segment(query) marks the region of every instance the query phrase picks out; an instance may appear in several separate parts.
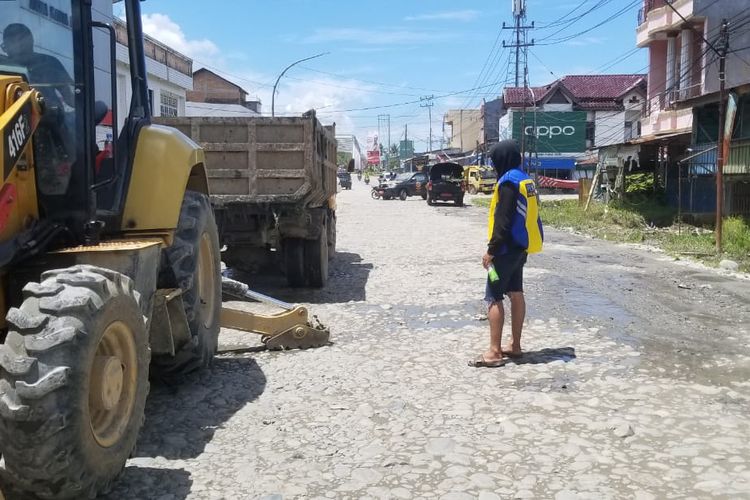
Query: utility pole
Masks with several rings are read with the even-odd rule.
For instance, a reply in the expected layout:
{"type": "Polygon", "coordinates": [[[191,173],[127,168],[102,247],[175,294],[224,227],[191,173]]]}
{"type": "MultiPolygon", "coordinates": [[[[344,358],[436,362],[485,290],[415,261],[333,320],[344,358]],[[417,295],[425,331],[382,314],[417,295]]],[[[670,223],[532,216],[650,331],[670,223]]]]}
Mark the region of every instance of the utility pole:
{"type": "Polygon", "coordinates": [[[431,96],[420,97],[420,107],[425,107],[428,109],[429,123],[429,152],[432,152],[432,127],[431,110],[434,103],[434,95],[429,95],[431,96]]]}
{"type": "Polygon", "coordinates": [[[387,140],[386,138],[387,147],[384,152],[384,161],[381,157],[381,163],[385,162],[384,163],[385,168],[390,168],[390,149],[391,145],[390,128],[390,114],[383,114],[378,116],[378,129],[379,137],[383,137],[384,134],[387,134],[387,140]]]}
{"type": "Polygon", "coordinates": [[[506,26],[504,22],[501,29],[513,30],[515,35],[515,43],[507,44],[504,40],[501,46],[515,49],[515,71],[514,86],[518,87],[521,74],[520,66],[521,56],[521,49],[535,44],[533,38],[531,43],[527,43],[526,31],[534,28],[534,22],[532,21],[531,25],[524,25],[526,14],[526,0],[513,0],[513,6],[514,26],[506,26]]]}
{"type": "MultiPolygon", "coordinates": [[[[728,153],[729,146],[728,141],[724,142],[725,128],[726,75],[725,72],[726,56],[729,46],[728,23],[725,18],[722,21],[718,51],[719,55],[719,118],[717,144],[716,189],[716,222],[715,231],[716,249],[717,253],[721,253],[722,249],[722,233],[724,188],[723,183],[723,171],[725,159],[725,153],[728,153]]],[[[731,139],[731,129],[729,133],[731,139]]]]}
{"type": "Polygon", "coordinates": [[[717,143],[716,182],[716,208],[715,237],[716,249],[719,254],[722,249],[723,196],[723,170],[725,158],[725,154],[728,154],[730,139],[724,144],[725,122],[725,72],[726,56],[728,52],[729,42],[728,23],[726,19],[722,19],[719,42],[718,47],[713,45],[701,32],[692,27],[681,13],[673,6],[671,1],[664,2],[689,28],[695,34],[719,57],[719,81],[720,85],[719,96],[719,119],[717,143]]]}
{"type": "Polygon", "coordinates": [[[512,7],[513,5],[514,26],[507,26],[503,23],[502,29],[510,29],[514,30],[516,42],[512,44],[507,44],[503,40],[503,48],[507,47],[515,49],[515,88],[519,87],[519,76],[522,75],[523,83],[523,97],[521,117],[520,144],[520,150],[522,161],[525,153],[525,124],[526,102],[527,76],[528,69],[527,58],[527,48],[536,44],[533,38],[530,43],[527,40],[527,30],[534,29],[534,22],[532,21],[531,25],[525,25],[526,13],[526,0],[513,0],[512,7]],[[523,69],[521,74],[520,63],[523,54],[523,69]]]}

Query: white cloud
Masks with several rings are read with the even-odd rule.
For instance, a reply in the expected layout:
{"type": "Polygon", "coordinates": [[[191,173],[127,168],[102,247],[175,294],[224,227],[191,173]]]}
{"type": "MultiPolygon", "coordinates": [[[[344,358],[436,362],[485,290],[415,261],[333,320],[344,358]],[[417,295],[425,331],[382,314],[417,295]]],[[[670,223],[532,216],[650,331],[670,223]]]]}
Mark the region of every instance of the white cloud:
{"type": "Polygon", "coordinates": [[[307,43],[355,43],[365,45],[396,45],[422,43],[432,42],[454,37],[454,35],[445,32],[435,33],[402,29],[383,29],[337,28],[324,28],[315,30],[313,34],[303,40],[307,43]]]}
{"type": "Polygon", "coordinates": [[[458,11],[449,11],[429,13],[412,16],[408,16],[403,19],[406,21],[444,21],[467,22],[472,21],[479,17],[480,12],[476,10],[460,10],[458,11]]]}
{"type": "Polygon", "coordinates": [[[143,31],[150,36],[186,55],[196,60],[209,61],[220,53],[218,46],[213,42],[207,39],[190,39],[186,36],[181,27],[165,14],[155,13],[153,14],[145,14],[142,16],[143,22],[143,31]]]}
{"type": "Polygon", "coordinates": [[[599,45],[605,43],[608,39],[601,37],[597,37],[592,36],[586,37],[573,39],[563,43],[566,45],[572,46],[576,46],[599,45]]]}

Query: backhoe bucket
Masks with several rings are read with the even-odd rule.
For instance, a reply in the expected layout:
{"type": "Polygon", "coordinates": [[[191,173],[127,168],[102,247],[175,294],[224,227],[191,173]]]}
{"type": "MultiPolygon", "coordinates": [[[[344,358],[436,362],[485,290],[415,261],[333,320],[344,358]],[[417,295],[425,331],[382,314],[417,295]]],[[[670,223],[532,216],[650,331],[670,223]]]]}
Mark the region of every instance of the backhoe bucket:
{"type": "Polygon", "coordinates": [[[287,303],[250,290],[246,284],[222,276],[222,293],[235,299],[260,302],[280,308],[284,311],[270,315],[266,315],[243,311],[227,307],[222,307],[221,314],[221,326],[227,328],[258,334],[262,336],[261,340],[267,349],[273,350],[302,349],[325,346],[329,344],[330,334],[329,330],[319,322],[314,315],[311,321],[307,307],[287,303]]]}

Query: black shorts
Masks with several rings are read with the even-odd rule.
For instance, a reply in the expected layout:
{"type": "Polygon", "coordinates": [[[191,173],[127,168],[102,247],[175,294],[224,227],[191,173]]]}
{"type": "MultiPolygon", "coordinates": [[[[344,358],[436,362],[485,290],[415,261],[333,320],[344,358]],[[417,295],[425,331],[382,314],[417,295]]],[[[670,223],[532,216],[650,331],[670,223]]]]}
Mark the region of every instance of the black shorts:
{"type": "Polygon", "coordinates": [[[493,264],[499,276],[499,281],[492,283],[487,279],[485,297],[485,301],[489,304],[503,300],[505,294],[512,292],[523,292],[523,268],[527,259],[527,252],[522,249],[512,249],[504,254],[493,257],[493,264]]]}

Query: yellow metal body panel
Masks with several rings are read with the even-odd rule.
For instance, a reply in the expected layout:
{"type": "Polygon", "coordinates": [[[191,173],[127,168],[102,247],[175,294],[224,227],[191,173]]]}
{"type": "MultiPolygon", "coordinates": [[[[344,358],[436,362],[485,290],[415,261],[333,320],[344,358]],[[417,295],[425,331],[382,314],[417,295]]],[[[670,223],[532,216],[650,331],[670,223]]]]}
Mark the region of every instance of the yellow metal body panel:
{"type": "Polygon", "coordinates": [[[38,217],[38,207],[31,137],[38,124],[41,114],[38,102],[39,94],[22,81],[20,77],[0,76],[0,152],[3,164],[0,170],[4,175],[2,186],[4,196],[0,202],[8,205],[1,208],[8,214],[4,224],[0,225],[0,241],[6,241],[14,237],[38,217]],[[20,151],[13,150],[25,141],[20,151]],[[5,165],[10,160],[11,165],[5,165]]]}
{"type": "Polygon", "coordinates": [[[164,246],[166,242],[162,239],[154,238],[148,239],[134,239],[112,240],[103,242],[97,245],[87,246],[82,246],[70,247],[50,252],[52,254],[70,254],[75,253],[100,252],[135,251],[157,245],[164,246]]]}
{"type": "Polygon", "coordinates": [[[205,160],[202,148],[176,129],[157,125],[149,125],[141,129],[138,138],[132,172],[123,217],[123,231],[146,231],[171,229],[176,227],[185,190],[188,189],[208,194],[208,184],[204,166],[205,160]]]}

